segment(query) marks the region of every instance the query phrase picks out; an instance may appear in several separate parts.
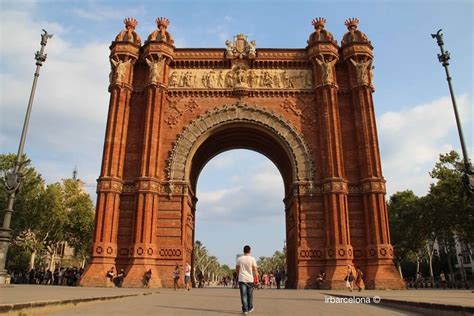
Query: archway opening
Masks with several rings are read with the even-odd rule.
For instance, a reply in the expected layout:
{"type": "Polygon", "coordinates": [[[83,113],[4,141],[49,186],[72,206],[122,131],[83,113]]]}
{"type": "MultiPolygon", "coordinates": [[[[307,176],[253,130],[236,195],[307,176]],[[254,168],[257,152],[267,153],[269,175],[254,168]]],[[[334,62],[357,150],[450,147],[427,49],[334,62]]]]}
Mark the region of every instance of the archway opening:
{"type": "MultiPolygon", "coordinates": [[[[214,157],[224,152],[234,149],[246,149],[262,154],[270,160],[278,170],[283,181],[284,214],[285,222],[286,286],[292,288],[297,287],[299,266],[297,253],[301,237],[299,233],[299,217],[302,195],[310,195],[312,191],[314,173],[311,155],[305,142],[301,136],[287,121],[271,112],[254,106],[239,103],[231,106],[226,106],[207,112],[190,123],[178,136],[169,157],[167,171],[169,182],[168,190],[170,198],[176,191],[173,187],[185,185],[186,198],[182,202],[181,206],[186,222],[185,228],[182,232],[183,244],[185,251],[184,261],[193,261],[194,246],[196,229],[196,221],[199,226],[199,214],[195,212],[199,197],[196,193],[198,179],[201,172],[208,162],[214,157]]],[[[235,202],[229,199],[229,203],[235,202]]]]}
{"type": "MultiPolygon", "coordinates": [[[[282,200],[284,196],[284,185],[282,176],[277,167],[267,157],[254,151],[238,149],[226,151],[219,154],[206,163],[199,175],[196,194],[199,200],[196,207],[196,216],[195,241],[199,241],[206,249],[209,256],[216,256],[220,264],[234,269],[237,255],[241,254],[244,245],[249,244],[252,248],[252,255],[258,260],[262,257],[267,258],[259,262],[261,271],[266,272],[270,277],[270,271],[287,270],[283,247],[286,239],[285,218],[285,206],[282,200]]],[[[207,271],[214,285],[223,284],[223,278],[228,275],[226,267],[213,267],[207,271]]],[[[202,267],[195,267],[198,271],[202,267]]],[[[282,271],[279,275],[286,275],[282,271]]]]}
{"type": "MultiPolygon", "coordinates": [[[[219,125],[209,130],[196,141],[190,152],[190,159],[187,164],[187,174],[192,192],[197,193],[197,183],[204,168],[208,165],[212,168],[212,159],[220,154],[224,157],[232,157],[237,165],[234,169],[245,168],[245,161],[239,159],[238,153],[246,153],[251,156],[257,157],[261,164],[254,162],[249,169],[240,171],[249,173],[249,175],[241,179],[241,192],[238,187],[229,185],[228,192],[213,188],[219,192],[204,194],[204,208],[207,201],[211,200],[228,193],[221,205],[214,209],[215,213],[209,218],[203,218],[204,224],[207,219],[209,225],[207,229],[211,232],[220,231],[226,238],[212,234],[205,239],[211,240],[210,249],[214,248],[220,253],[226,247],[218,244],[235,241],[224,253],[225,262],[231,269],[235,267],[236,256],[242,253],[243,245],[250,244],[257,259],[261,256],[269,257],[276,251],[285,251],[284,277],[292,285],[296,275],[296,262],[293,254],[296,250],[296,241],[294,232],[292,203],[288,203],[292,198],[292,185],[295,180],[295,163],[291,151],[281,137],[266,127],[252,122],[236,121],[219,125]],[[275,216],[275,223],[265,223],[264,217],[275,216]],[[272,195],[274,200],[265,208],[266,199],[272,200],[272,195]],[[226,214],[234,223],[226,223],[226,214]],[[277,234],[272,237],[268,231],[272,230],[277,234]],[[270,181],[277,185],[277,187],[270,187],[270,181]],[[260,209],[268,213],[259,215],[260,209]],[[251,200],[246,205],[245,200],[251,200]],[[285,250],[282,249],[285,242],[285,250]],[[238,197],[237,193],[243,194],[238,197]],[[281,201],[286,201],[286,205],[281,201]],[[265,245],[265,241],[270,244],[265,245]]],[[[194,208],[195,216],[195,224],[193,236],[193,244],[199,239],[200,211],[200,204],[197,202],[194,208]]],[[[216,163],[223,160],[217,157],[216,163]]],[[[216,179],[224,180],[222,175],[216,179]]],[[[196,196],[199,202],[199,192],[196,196]]],[[[202,210],[205,215],[207,210],[202,210]]]]}

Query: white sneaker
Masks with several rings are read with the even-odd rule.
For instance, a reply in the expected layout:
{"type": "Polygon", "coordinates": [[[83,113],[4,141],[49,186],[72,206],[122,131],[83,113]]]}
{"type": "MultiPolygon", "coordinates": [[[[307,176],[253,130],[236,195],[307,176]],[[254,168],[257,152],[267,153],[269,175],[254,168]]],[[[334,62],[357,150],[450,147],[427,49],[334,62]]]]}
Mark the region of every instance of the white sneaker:
{"type": "Polygon", "coordinates": [[[254,310],[254,308],[253,308],[249,310],[248,313],[252,313],[254,310]]]}

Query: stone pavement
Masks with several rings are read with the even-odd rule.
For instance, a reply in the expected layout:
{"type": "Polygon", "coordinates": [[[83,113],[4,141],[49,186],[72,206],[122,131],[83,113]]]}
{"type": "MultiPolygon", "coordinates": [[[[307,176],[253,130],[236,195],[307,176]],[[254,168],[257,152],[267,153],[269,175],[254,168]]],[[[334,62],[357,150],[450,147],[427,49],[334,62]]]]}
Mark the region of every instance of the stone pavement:
{"type": "MultiPolygon", "coordinates": [[[[42,308],[26,309],[21,310],[21,315],[154,315],[240,315],[240,299],[238,290],[227,288],[215,288],[193,289],[189,292],[182,290],[175,291],[168,289],[134,289],[67,287],[23,285],[13,285],[6,287],[0,287],[0,311],[2,306],[35,302],[43,302],[42,308]],[[77,299],[86,299],[87,303],[74,304],[77,299]],[[48,304],[48,302],[66,301],[67,304],[48,304]],[[118,299],[111,299],[119,296],[129,296],[118,299]]],[[[370,304],[358,303],[329,303],[329,294],[335,297],[339,295],[351,295],[370,297],[379,296],[381,299],[456,305],[474,307],[474,295],[471,291],[455,290],[362,291],[362,293],[341,291],[307,290],[267,290],[255,291],[254,305],[256,311],[251,315],[288,315],[292,316],[307,315],[417,315],[412,311],[391,308],[370,302],[370,304]]],[[[20,315],[20,309],[9,313],[11,315],[20,315]]]]}
{"type": "Polygon", "coordinates": [[[61,310],[73,307],[79,304],[85,304],[91,302],[103,301],[141,295],[150,295],[157,292],[156,290],[138,289],[95,288],[72,287],[54,286],[28,285],[9,285],[7,286],[0,286],[0,314],[17,315],[38,315],[43,312],[51,312],[55,310],[61,310]]]}
{"type": "Polygon", "coordinates": [[[137,295],[158,290],[154,289],[111,288],[92,288],[78,287],[56,286],[26,285],[18,285],[0,286],[0,305],[9,304],[15,304],[36,302],[51,301],[68,300],[82,298],[88,298],[109,297],[125,295],[137,295]]]}
{"type": "MultiPolygon", "coordinates": [[[[168,289],[160,290],[160,293],[146,296],[131,297],[113,301],[82,304],[76,307],[47,314],[49,315],[130,315],[142,315],[191,316],[205,315],[209,316],[216,315],[241,315],[240,295],[238,289],[224,288],[206,288],[204,289],[194,289],[188,292],[183,290],[175,291],[168,289]]],[[[254,303],[255,311],[250,315],[293,316],[318,315],[365,315],[369,316],[388,315],[407,315],[407,313],[374,305],[358,304],[333,304],[325,303],[325,295],[317,291],[305,290],[298,291],[292,290],[255,290],[254,303]]]]}

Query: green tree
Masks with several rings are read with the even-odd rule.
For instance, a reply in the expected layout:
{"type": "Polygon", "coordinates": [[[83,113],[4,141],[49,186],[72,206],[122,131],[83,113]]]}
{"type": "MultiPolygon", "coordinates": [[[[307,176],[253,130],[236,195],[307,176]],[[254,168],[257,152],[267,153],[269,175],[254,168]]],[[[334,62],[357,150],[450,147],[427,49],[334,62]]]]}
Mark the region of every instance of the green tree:
{"type": "Polygon", "coordinates": [[[389,219],[393,244],[395,248],[395,259],[401,272],[401,265],[415,260],[419,272],[420,259],[426,258],[428,263],[431,281],[434,280],[433,264],[436,242],[445,255],[449,269],[452,277],[452,268],[451,259],[454,252],[454,235],[462,241],[469,243],[474,242],[474,209],[468,204],[468,199],[463,190],[462,176],[463,164],[459,156],[454,150],[446,154],[441,154],[430,175],[436,182],[430,185],[428,194],[420,198],[416,196],[410,191],[398,192],[391,196],[389,203],[389,219]]]}
{"type": "Polygon", "coordinates": [[[394,258],[399,270],[401,277],[403,278],[402,266],[407,262],[417,260],[417,267],[419,263],[420,250],[424,244],[425,237],[420,228],[423,224],[420,217],[421,210],[420,198],[414,194],[410,189],[405,191],[397,192],[391,196],[388,203],[389,217],[389,221],[391,236],[391,241],[395,251],[394,258]]]}
{"type": "MultiPolygon", "coordinates": [[[[33,268],[38,254],[44,251],[48,254],[50,264],[48,268],[53,269],[55,264],[55,256],[65,242],[74,248],[76,254],[83,262],[87,255],[92,241],[92,235],[94,223],[94,210],[90,196],[82,191],[82,183],[78,180],[66,179],[61,183],[57,183],[46,186],[42,178],[31,165],[30,161],[25,155],[20,171],[22,175],[22,184],[15,200],[11,223],[13,252],[9,253],[10,261],[9,268],[24,262],[24,255],[18,253],[22,248],[30,258],[29,269],[33,268]]],[[[1,154],[0,159],[0,177],[4,178],[7,172],[15,165],[15,154],[1,154]]],[[[3,216],[7,200],[7,195],[3,180],[0,184],[0,215],[3,216]]]]}
{"type": "Polygon", "coordinates": [[[430,185],[429,193],[423,198],[423,212],[422,216],[426,233],[429,237],[429,242],[425,247],[430,266],[430,274],[433,274],[432,264],[434,247],[433,248],[434,240],[436,240],[441,249],[445,251],[451,278],[453,277],[453,270],[451,260],[454,255],[455,257],[454,236],[460,241],[466,243],[474,243],[474,208],[470,205],[466,194],[463,187],[462,177],[464,166],[458,153],[454,151],[445,154],[441,154],[438,161],[430,173],[430,175],[436,182],[430,185]]]}
{"type": "Polygon", "coordinates": [[[284,252],[276,251],[275,252],[271,257],[260,256],[257,262],[258,269],[264,273],[267,273],[274,272],[277,270],[281,271],[285,271],[286,263],[286,257],[284,252]]]}
{"type": "Polygon", "coordinates": [[[94,227],[94,209],[92,201],[89,195],[82,191],[83,184],[80,180],[70,179],[65,179],[63,182],[63,188],[64,200],[68,218],[65,229],[66,231],[65,237],[68,245],[74,248],[75,255],[80,258],[82,262],[83,267],[86,259],[89,254],[92,243],[92,238],[94,227]]]}
{"type": "MultiPolygon", "coordinates": [[[[30,255],[30,262],[29,267],[33,269],[35,260],[36,254],[43,249],[43,240],[37,236],[38,218],[39,207],[41,204],[41,199],[45,191],[44,181],[41,176],[31,165],[31,161],[24,155],[22,160],[22,164],[19,170],[22,175],[21,185],[19,191],[16,195],[13,210],[11,224],[12,243],[15,247],[26,250],[30,255]]],[[[4,180],[0,182],[0,216],[3,222],[4,214],[8,197],[4,184],[6,173],[13,169],[16,159],[16,154],[0,154],[0,177],[4,180]]],[[[18,248],[14,251],[18,254],[18,248]]],[[[11,267],[10,263],[7,264],[11,267]]]]}
{"type": "MultiPolygon", "coordinates": [[[[11,227],[13,236],[17,235],[22,231],[32,226],[35,221],[34,217],[39,198],[44,191],[44,181],[41,176],[31,165],[31,161],[24,155],[22,160],[22,164],[20,168],[20,172],[22,176],[20,189],[15,198],[14,209],[12,216],[11,227]]],[[[7,204],[8,196],[4,185],[7,173],[15,166],[16,154],[0,154],[0,178],[4,181],[0,181],[0,214],[2,221],[7,204]]]]}
{"type": "Polygon", "coordinates": [[[42,198],[41,199],[41,205],[39,206],[38,219],[38,233],[42,238],[44,244],[44,248],[49,256],[50,263],[48,268],[53,271],[55,267],[55,259],[58,251],[66,239],[66,230],[69,225],[69,219],[63,196],[63,191],[60,183],[55,183],[47,186],[42,198]]]}
{"type": "Polygon", "coordinates": [[[431,184],[426,200],[427,217],[431,218],[434,233],[440,238],[446,238],[446,236],[455,232],[458,237],[463,241],[469,243],[474,243],[474,208],[469,203],[463,188],[462,177],[462,173],[464,166],[458,153],[454,151],[445,154],[441,154],[438,161],[429,175],[438,182],[431,184]]]}

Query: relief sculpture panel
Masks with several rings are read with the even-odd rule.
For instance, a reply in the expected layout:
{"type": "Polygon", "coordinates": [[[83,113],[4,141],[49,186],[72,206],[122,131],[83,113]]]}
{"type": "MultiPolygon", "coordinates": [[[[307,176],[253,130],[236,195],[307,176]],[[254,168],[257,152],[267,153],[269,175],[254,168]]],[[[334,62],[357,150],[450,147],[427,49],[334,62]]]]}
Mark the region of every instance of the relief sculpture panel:
{"type": "Polygon", "coordinates": [[[237,88],[266,89],[292,89],[299,90],[312,88],[312,71],[304,69],[248,69],[243,66],[236,66],[231,69],[176,69],[171,72],[169,79],[169,89],[228,89],[237,88]]]}

